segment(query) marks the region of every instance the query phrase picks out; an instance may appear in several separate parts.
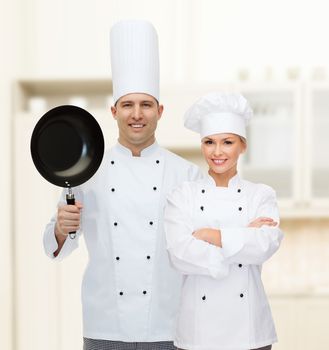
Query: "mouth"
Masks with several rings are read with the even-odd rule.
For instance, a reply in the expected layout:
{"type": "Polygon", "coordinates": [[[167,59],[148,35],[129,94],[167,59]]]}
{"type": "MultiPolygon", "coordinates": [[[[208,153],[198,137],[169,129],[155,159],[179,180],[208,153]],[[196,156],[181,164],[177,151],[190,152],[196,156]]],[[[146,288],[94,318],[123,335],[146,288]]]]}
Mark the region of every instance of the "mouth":
{"type": "Polygon", "coordinates": [[[141,129],[146,125],[144,124],[136,123],[132,123],[128,125],[131,127],[133,127],[131,128],[138,130],[136,129],[141,129]]]}
{"type": "Polygon", "coordinates": [[[224,163],[228,160],[226,159],[211,159],[213,163],[217,166],[222,166],[220,165],[226,164],[224,163]]]}

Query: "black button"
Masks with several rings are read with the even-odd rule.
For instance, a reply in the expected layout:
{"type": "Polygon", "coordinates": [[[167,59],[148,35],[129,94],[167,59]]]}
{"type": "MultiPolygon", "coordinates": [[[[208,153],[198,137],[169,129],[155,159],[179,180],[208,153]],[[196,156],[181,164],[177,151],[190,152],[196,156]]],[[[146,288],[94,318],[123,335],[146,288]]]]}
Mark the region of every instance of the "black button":
{"type": "Polygon", "coordinates": [[[202,300],[206,300],[206,297],[205,294],[202,298],[202,300]]]}
{"type": "Polygon", "coordinates": [[[152,258],[148,255],[147,258],[148,259],[152,258]]]}
{"type": "Polygon", "coordinates": [[[205,190],[203,188],[201,192],[204,193],[205,193],[205,190]]]}
{"type": "Polygon", "coordinates": [[[144,295],[147,294],[147,291],[144,290],[143,293],[144,295]]]}
{"type": "Polygon", "coordinates": [[[200,208],[203,212],[204,208],[202,205],[200,208]]]}
{"type": "Polygon", "coordinates": [[[153,222],[151,221],[148,223],[151,225],[153,225],[153,222]]]}
{"type": "Polygon", "coordinates": [[[156,191],[157,189],[157,187],[153,187],[153,190],[156,191]]]}
{"type": "Polygon", "coordinates": [[[116,190],[113,188],[111,188],[111,191],[114,192],[116,190]]]}
{"type": "Polygon", "coordinates": [[[241,191],[241,189],[238,189],[237,192],[240,193],[241,191]]]}
{"type": "Polygon", "coordinates": [[[242,211],[242,207],[239,207],[238,210],[241,211],[242,211]]]}
{"type": "Polygon", "coordinates": [[[243,298],[244,294],[243,295],[241,292],[240,297],[243,298]]]}
{"type": "Polygon", "coordinates": [[[123,294],[122,290],[119,294],[122,296],[123,294]]]}
{"type": "Polygon", "coordinates": [[[242,266],[242,264],[237,265],[241,268],[242,266]]]}
{"type": "Polygon", "coordinates": [[[114,226],[117,226],[119,224],[116,222],[114,222],[114,226]]]}
{"type": "Polygon", "coordinates": [[[156,160],[156,163],[159,164],[161,162],[158,160],[156,160]]]}
{"type": "Polygon", "coordinates": [[[112,164],[116,163],[112,160],[111,163],[112,164]]]}
{"type": "Polygon", "coordinates": [[[120,257],[116,257],[116,260],[120,260],[120,257]]]}

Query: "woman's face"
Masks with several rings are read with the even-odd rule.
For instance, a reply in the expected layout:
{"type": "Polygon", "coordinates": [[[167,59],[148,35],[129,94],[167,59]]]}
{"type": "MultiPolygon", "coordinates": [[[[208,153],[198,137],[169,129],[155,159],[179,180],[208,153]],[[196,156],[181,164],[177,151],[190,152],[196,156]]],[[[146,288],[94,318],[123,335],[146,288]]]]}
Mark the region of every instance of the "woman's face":
{"type": "Polygon", "coordinates": [[[217,174],[223,174],[231,176],[234,176],[236,172],[238,159],[241,153],[243,153],[246,149],[246,144],[238,135],[229,133],[223,133],[207,136],[202,139],[202,144],[201,148],[203,155],[209,166],[210,173],[217,174]]]}

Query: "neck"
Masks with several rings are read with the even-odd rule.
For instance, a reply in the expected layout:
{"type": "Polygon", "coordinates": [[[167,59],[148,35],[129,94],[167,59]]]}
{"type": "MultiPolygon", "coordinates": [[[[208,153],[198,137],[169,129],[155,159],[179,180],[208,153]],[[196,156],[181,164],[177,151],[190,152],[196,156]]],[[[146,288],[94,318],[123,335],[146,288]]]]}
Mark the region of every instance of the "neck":
{"type": "Polygon", "coordinates": [[[228,171],[222,174],[220,173],[216,173],[210,169],[209,168],[208,174],[213,178],[215,182],[217,187],[228,187],[228,184],[231,178],[237,174],[237,170],[235,169],[231,169],[228,171]]]}
{"type": "Polygon", "coordinates": [[[146,148],[152,145],[155,141],[155,137],[152,138],[146,142],[142,144],[135,144],[128,142],[127,142],[123,139],[119,137],[118,142],[123,146],[129,149],[134,157],[140,157],[142,151],[146,148]]]}

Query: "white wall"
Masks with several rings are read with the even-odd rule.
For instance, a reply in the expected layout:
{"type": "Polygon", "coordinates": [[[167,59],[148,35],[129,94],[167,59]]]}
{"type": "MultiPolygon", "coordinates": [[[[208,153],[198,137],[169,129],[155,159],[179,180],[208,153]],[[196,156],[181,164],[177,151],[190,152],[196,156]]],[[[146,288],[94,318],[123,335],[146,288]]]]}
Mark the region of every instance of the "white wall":
{"type": "Polygon", "coordinates": [[[238,69],[248,69],[251,79],[262,79],[270,75],[277,79],[286,78],[288,69],[302,69],[301,74],[306,77],[312,75],[312,67],[322,67],[329,68],[329,51],[325,43],[329,25],[326,19],[326,3],[320,0],[290,1],[234,0],[229,1],[217,0],[169,0],[165,1],[135,0],[97,0],[93,1],[61,0],[55,1],[45,0],[21,1],[20,6],[25,15],[19,24],[23,27],[24,59],[24,74],[32,76],[61,77],[101,77],[108,76],[110,70],[109,59],[109,28],[116,21],[123,18],[143,18],[152,21],[157,28],[160,40],[161,60],[161,70],[163,82],[176,80],[217,81],[226,81],[237,77],[238,69]]]}
{"type": "Polygon", "coordinates": [[[24,63],[24,75],[32,77],[66,77],[110,77],[110,66],[109,33],[111,25],[116,21],[125,18],[139,18],[152,20],[157,29],[160,37],[161,63],[161,73],[164,78],[173,76],[173,72],[178,70],[177,63],[174,59],[179,48],[171,45],[177,36],[177,24],[180,31],[184,29],[179,22],[182,17],[185,23],[184,12],[189,13],[189,5],[182,9],[181,2],[173,0],[163,1],[151,1],[147,0],[135,1],[115,1],[97,0],[93,1],[63,0],[53,1],[36,0],[23,2],[25,14],[23,23],[24,29],[25,54],[24,63]]]}

